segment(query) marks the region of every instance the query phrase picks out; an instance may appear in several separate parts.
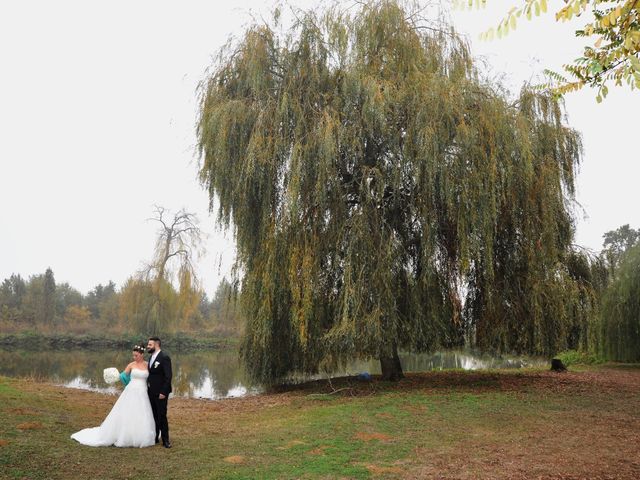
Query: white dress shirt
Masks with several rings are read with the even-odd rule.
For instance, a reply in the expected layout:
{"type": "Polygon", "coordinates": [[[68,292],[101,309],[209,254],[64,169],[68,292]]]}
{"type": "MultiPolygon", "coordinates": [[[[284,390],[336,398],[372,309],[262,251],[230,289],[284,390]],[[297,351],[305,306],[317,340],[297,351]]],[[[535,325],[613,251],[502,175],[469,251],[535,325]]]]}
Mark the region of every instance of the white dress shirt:
{"type": "Polygon", "coordinates": [[[155,361],[157,357],[160,352],[160,350],[158,350],[154,352],[149,361],[149,369],[151,369],[153,364],[155,361]]]}

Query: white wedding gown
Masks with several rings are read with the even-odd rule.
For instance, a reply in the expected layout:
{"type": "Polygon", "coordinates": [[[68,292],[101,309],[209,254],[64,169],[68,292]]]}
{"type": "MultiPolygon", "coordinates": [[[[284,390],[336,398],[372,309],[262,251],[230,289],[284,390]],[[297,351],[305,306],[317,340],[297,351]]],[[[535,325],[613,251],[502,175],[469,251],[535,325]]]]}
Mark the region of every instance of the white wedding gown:
{"type": "Polygon", "coordinates": [[[147,391],[147,384],[148,370],[132,369],[130,383],[126,386],[102,424],[98,427],[84,429],[71,435],[71,438],[85,445],[92,446],[141,447],[147,447],[155,444],[155,425],[152,411],[147,391]]]}

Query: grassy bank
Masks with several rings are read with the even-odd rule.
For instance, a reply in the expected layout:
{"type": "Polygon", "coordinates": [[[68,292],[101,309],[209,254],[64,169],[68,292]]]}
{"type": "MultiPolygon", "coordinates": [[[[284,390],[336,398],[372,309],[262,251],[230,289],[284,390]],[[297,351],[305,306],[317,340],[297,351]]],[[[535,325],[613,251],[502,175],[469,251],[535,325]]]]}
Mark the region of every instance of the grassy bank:
{"type": "MultiPolygon", "coordinates": [[[[26,332],[14,334],[0,334],[0,347],[28,349],[61,349],[84,348],[112,348],[116,349],[129,348],[133,345],[148,340],[144,336],[131,334],[115,335],[111,334],[97,335],[78,335],[58,333],[45,334],[36,332],[26,332]]],[[[237,346],[237,339],[232,337],[224,338],[208,335],[191,336],[187,334],[163,335],[163,347],[173,350],[198,349],[216,349],[237,346]]]]}
{"type": "Polygon", "coordinates": [[[399,384],[359,383],[348,379],[307,384],[294,390],[277,392],[249,398],[218,401],[171,399],[169,415],[174,446],[170,451],[157,446],[145,449],[95,448],[82,446],[69,439],[70,434],[84,427],[98,425],[110,409],[115,397],[0,377],[0,477],[5,478],[52,479],[115,479],[160,476],[173,479],[314,479],[419,478],[470,479],[481,478],[550,479],[605,478],[628,479],[640,477],[640,368],[607,366],[560,374],[539,371],[470,373],[454,371],[411,375],[399,384]]]}

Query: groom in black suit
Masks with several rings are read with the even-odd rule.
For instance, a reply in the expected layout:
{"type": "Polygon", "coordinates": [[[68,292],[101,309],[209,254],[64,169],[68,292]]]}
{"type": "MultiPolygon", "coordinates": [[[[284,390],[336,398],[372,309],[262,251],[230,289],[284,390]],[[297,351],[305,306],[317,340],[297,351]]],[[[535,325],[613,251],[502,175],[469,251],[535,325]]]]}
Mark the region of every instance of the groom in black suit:
{"type": "Polygon", "coordinates": [[[152,337],[148,339],[147,352],[152,355],[149,360],[148,393],[155,422],[156,434],[156,444],[159,443],[159,435],[161,435],[164,448],[171,448],[171,444],[169,438],[169,429],[167,417],[167,408],[169,395],[172,391],[171,381],[172,377],[172,371],[171,360],[169,356],[161,351],[161,340],[157,337],[152,337]]]}

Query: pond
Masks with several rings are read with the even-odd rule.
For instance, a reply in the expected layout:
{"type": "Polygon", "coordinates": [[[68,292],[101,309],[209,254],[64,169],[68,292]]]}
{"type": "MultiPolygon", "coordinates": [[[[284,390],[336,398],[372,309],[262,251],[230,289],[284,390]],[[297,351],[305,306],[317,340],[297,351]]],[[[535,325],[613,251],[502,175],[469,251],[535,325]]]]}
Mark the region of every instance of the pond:
{"type": "MultiPolygon", "coordinates": [[[[68,350],[48,350],[32,351],[0,348],[0,375],[11,377],[24,377],[41,379],[64,386],[115,394],[121,390],[121,386],[109,386],[102,379],[103,368],[115,367],[122,370],[132,358],[129,351],[88,349],[68,350]]],[[[174,368],[173,385],[174,395],[195,398],[220,399],[261,393],[263,388],[250,382],[238,360],[237,352],[231,349],[191,352],[170,352],[174,368]]],[[[468,370],[485,369],[508,369],[546,365],[544,360],[521,357],[494,357],[467,351],[445,351],[429,354],[400,354],[404,372],[416,372],[456,368],[468,370]]],[[[356,375],[362,372],[380,374],[379,361],[357,361],[351,363],[344,371],[332,372],[332,375],[356,375]]],[[[310,379],[314,377],[299,377],[298,380],[310,379]]],[[[326,374],[314,378],[324,378],[326,374]]]]}

